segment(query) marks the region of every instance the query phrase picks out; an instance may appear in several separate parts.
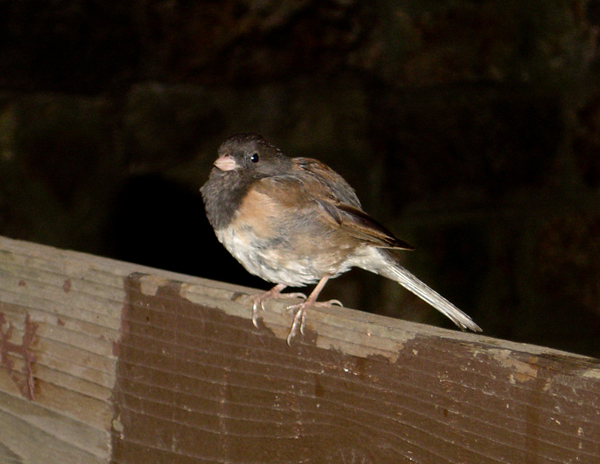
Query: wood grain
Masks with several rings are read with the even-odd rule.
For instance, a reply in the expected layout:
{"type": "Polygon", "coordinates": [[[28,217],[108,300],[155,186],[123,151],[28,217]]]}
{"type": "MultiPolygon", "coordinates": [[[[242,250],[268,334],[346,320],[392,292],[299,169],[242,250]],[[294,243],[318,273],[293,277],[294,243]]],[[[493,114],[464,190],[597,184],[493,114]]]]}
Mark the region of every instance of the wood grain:
{"type": "MultiPolygon", "coordinates": [[[[120,336],[121,316],[125,299],[124,280],[128,274],[143,268],[129,264],[0,237],[0,312],[5,321],[0,328],[3,334],[10,332],[9,339],[2,339],[1,350],[7,354],[0,372],[0,462],[37,463],[107,463],[111,459],[110,431],[114,413],[112,393],[116,377],[116,361],[115,348],[120,336]],[[13,346],[26,348],[35,358],[31,366],[34,375],[27,376],[27,363],[22,352],[14,351],[13,346]],[[37,326],[32,343],[23,343],[28,319],[37,326]],[[33,395],[28,395],[23,386],[32,381],[33,395]]],[[[166,277],[176,275],[163,272],[166,277]]]]}
{"type": "Polygon", "coordinates": [[[558,351],[385,318],[343,308],[309,310],[307,335],[295,339],[291,347],[284,341],[292,318],[281,301],[268,303],[258,330],[252,324],[248,289],[68,251],[0,238],[0,311],[6,322],[1,327],[8,360],[0,370],[0,462],[15,463],[273,463],[600,463],[600,368],[597,360],[558,351]],[[33,396],[27,397],[27,363],[32,368],[33,396]],[[27,323],[37,325],[33,339],[27,342],[27,323]],[[28,362],[23,349],[34,356],[28,362]]]}
{"type": "Polygon", "coordinates": [[[266,328],[257,330],[248,319],[194,303],[183,297],[185,286],[171,281],[150,294],[142,291],[144,275],[133,275],[127,283],[128,302],[123,316],[128,328],[122,340],[117,389],[120,419],[126,432],[113,437],[115,462],[132,462],[140,452],[153,462],[272,462],[475,463],[600,462],[600,388],[596,361],[542,348],[514,344],[370,316],[361,326],[368,334],[362,355],[357,343],[351,356],[340,347],[351,344],[356,324],[366,314],[351,312],[355,319],[342,341],[336,342],[334,335],[348,315],[336,309],[328,314],[309,313],[320,331],[330,318],[328,349],[317,346],[320,335],[313,333],[290,349],[282,338],[266,328]],[[392,349],[389,339],[399,334],[392,349]]]}

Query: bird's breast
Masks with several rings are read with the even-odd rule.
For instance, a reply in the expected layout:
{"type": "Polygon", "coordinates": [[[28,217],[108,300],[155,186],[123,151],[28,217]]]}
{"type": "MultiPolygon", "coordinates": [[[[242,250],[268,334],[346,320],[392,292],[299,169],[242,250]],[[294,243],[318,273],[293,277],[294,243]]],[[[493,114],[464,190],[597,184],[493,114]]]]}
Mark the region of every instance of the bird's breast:
{"type": "Polygon", "coordinates": [[[344,264],[354,248],[336,242],[335,233],[330,224],[323,224],[318,215],[308,209],[291,209],[265,194],[251,190],[244,199],[232,220],[226,227],[215,230],[218,239],[237,260],[251,273],[273,283],[280,283],[292,286],[302,286],[316,282],[326,275],[334,276],[346,271],[350,268],[344,264]]]}

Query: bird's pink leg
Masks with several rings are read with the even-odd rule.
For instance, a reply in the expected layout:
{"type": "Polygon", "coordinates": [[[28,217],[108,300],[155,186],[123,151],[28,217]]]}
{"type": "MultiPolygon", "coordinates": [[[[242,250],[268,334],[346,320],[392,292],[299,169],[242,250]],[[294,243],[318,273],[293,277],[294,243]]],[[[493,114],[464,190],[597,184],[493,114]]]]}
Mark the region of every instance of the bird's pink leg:
{"type": "Polygon", "coordinates": [[[280,293],[287,287],[283,284],[278,284],[268,291],[257,295],[253,297],[253,310],[252,319],[254,326],[258,328],[258,315],[259,309],[264,310],[264,305],[265,301],[276,298],[301,298],[306,299],[307,297],[302,293],[288,293],[284,294],[280,293]]]}
{"type": "Polygon", "coordinates": [[[343,306],[339,300],[331,300],[323,302],[316,302],[318,296],[331,276],[324,276],[318,283],[306,300],[302,303],[290,306],[287,308],[290,309],[295,310],[295,313],[290,331],[287,337],[287,342],[291,347],[291,340],[297,334],[298,328],[303,335],[304,333],[304,327],[306,311],[309,307],[329,307],[334,304],[341,306],[343,306]]]}

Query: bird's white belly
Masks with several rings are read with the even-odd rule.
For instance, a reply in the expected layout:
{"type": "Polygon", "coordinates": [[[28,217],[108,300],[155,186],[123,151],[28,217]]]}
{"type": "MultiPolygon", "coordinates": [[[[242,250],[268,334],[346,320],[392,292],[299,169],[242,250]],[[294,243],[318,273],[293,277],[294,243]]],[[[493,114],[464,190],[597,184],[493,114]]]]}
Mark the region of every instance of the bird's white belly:
{"type": "Polygon", "coordinates": [[[308,260],[285,259],[282,255],[281,250],[276,248],[270,248],[267,244],[261,243],[251,231],[242,231],[229,227],[216,232],[217,238],[247,271],[269,282],[288,285],[292,287],[299,287],[317,282],[322,276],[318,276],[308,260]]]}
{"type": "Polygon", "coordinates": [[[328,274],[338,274],[337,269],[332,272],[325,271],[316,264],[314,259],[293,257],[287,257],[281,248],[269,246],[266,241],[258,239],[251,228],[239,228],[229,227],[215,232],[218,239],[225,247],[244,267],[247,271],[269,282],[295,287],[315,283],[328,274]]]}

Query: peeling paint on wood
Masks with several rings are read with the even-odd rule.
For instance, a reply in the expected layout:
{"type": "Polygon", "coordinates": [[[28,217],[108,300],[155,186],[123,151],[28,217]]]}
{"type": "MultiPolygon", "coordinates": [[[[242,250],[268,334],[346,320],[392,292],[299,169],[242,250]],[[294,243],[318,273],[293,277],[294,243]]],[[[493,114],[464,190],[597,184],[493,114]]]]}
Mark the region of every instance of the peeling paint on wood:
{"type": "Polygon", "coordinates": [[[600,361],[559,351],[400,321],[342,308],[316,308],[308,314],[306,336],[296,338],[291,348],[285,341],[291,317],[282,301],[269,302],[258,329],[253,326],[247,297],[254,290],[0,237],[0,304],[4,370],[0,368],[0,462],[92,464],[208,463],[290,462],[321,463],[594,463],[600,463],[600,361]],[[29,363],[36,401],[28,400],[21,389],[26,375],[20,374],[18,386],[8,371],[25,373],[29,363]]]}
{"type": "MultiPolygon", "coordinates": [[[[7,320],[4,313],[0,311],[0,358],[1,362],[14,382],[18,386],[24,397],[31,401],[35,400],[35,395],[34,366],[36,359],[31,349],[36,340],[36,331],[39,326],[35,323],[31,322],[29,314],[25,313],[24,330],[20,345],[10,341],[13,337],[13,324],[7,320]],[[10,358],[10,354],[19,354],[23,362],[23,366],[20,372],[22,379],[15,370],[15,362],[10,358]]],[[[0,302],[0,309],[3,307],[0,302]]]]}
{"type": "MultiPolygon", "coordinates": [[[[217,462],[343,462],[344,456],[375,463],[422,462],[450,463],[549,462],[596,462],[600,457],[600,391],[595,381],[581,379],[585,368],[597,369],[596,361],[578,357],[560,357],[558,352],[520,344],[521,350],[498,348],[498,341],[488,344],[485,337],[473,335],[471,344],[465,343],[464,335],[448,331],[415,333],[398,337],[403,341],[392,347],[371,337],[372,346],[363,346],[363,355],[352,355],[340,349],[323,349],[318,342],[320,327],[290,349],[283,336],[270,329],[274,320],[257,330],[247,318],[191,301],[187,284],[168,282],[149,294],[143,290],[147,276],[133,274],[126,284],[128,302],[124,314],[128,329],[122,338],[116,391],[118,417],[123,429],[113,434],[114,462],[217,462]],[[387,356],[385,346],[395,354],[387,356]]],[[[338,343],[346,343],[350,336],[340,329],[338,343]]],[[[330,327],[326,338],[333,347],[335,334],[330,327]]]]}

